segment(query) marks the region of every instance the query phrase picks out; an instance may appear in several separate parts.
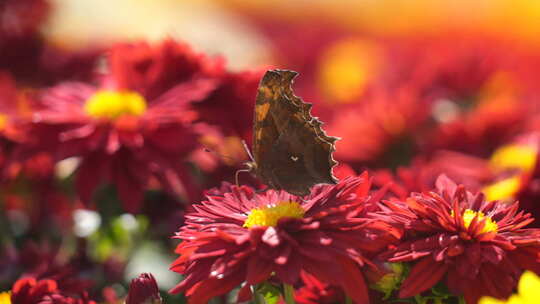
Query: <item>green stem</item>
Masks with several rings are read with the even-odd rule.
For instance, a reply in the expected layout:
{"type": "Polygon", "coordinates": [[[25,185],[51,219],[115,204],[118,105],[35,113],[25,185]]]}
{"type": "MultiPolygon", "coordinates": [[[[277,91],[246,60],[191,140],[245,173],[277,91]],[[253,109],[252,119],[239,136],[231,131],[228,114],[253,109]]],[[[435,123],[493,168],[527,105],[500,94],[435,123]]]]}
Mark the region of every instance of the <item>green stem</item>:
{"type": "Polygon", "coordinates": [[[266,302],[264,298],[261,294],[257,293],[254,293],[253,296],[253,302],[256,304],[266,304],[266,302]]]}
{"type": "Polygon", "coordinates": [[[458,299],[458,303],[461,304],[466,304],[465,300],[463,296],[459,296],[458,299]]]}
{"type": "Polygon", "coordinates": [[[291,285],[287,284],[283,284],[284,290],[284,294],[285,302],[288,304],[296,304],[295,300],[294,299],[294,289],[291,285]]]}
{"type": "Polygon", "coordinates": [[[352,299],[350,297],[346,296],[345,300],[345,304],[352,304],[352,299]]]}
{"type": "Polygon", "coordinates": [[[266,302],[264,296],[258,292],[258,288],[254,286],[252,286],[253,296],[253,300],[254,304],[266,304],[266,302]]]}
{"type": "Polygon", "coordinates": [[[414,298],[417,304],[426,304],[424,303],[426,302],[424,298],[419,295],[416,295],[414,298]]]}

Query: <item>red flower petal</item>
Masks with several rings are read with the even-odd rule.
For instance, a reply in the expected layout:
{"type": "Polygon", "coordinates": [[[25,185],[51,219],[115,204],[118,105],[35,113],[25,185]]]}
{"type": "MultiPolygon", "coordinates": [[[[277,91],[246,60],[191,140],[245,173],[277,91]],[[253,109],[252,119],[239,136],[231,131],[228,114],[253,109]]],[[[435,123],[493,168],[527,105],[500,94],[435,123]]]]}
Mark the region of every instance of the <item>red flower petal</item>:
{"type": "Polygon", "coordinates": [[[437,263],[430,257],[426,257],[413,266],[409,275],[402,285],[399,294],[399,298],[407,298],[418,294],[432,287],[441,279],[448,269],[448,266],[442,263],[437,263]]]}

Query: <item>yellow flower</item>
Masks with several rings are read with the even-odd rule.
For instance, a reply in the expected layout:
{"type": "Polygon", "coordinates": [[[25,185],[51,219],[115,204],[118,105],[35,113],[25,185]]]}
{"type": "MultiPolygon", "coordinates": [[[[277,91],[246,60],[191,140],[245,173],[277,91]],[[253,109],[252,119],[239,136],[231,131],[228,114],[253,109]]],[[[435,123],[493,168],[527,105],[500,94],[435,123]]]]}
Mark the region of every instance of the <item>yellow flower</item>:
{"type": "Polygon", "coordinates": [[[8,290],[8,292],[0,292],[0,304],[11,304],[11,294],[8,290]]]}
{"type": "Polygon", "coordinates": [[[482,192],[485,194],[488,201],[509,199],[513,198],[520,189],[521,185],[521,181],[519,176],[513,176],[494,183],[487,186],[482,189],[482,192]]]}
{"type": "Polygon", "coordinates": [[[496,299],[489,297],[485,297],[480,300],[478,304],[535,304],[539,303],[540,299],[540,278],[530,271],[526,271],[522,275],[518,285],[518,293],[513,295],[505,301],[496,299]]]}
{"type": "Polygon", "coordinates": [[[512,144],[504,146],[496,150],[491,157],[490,161],[490,165],[494,170],[499,171],[509,169],[518,169],[526,171],[531,171],[536,164],[537,153],[537,149],[533,147],[525,145],[512,144]]]}

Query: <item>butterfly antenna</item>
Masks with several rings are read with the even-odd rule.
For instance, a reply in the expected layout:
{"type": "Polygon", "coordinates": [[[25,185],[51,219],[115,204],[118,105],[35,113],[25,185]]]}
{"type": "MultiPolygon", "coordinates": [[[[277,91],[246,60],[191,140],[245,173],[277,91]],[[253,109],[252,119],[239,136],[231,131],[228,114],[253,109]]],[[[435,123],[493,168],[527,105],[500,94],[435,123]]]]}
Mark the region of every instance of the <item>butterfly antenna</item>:
{"type": "Polygon", "coordinates": [[[242,144],[245,150],[252,163],[248,163],[250,162],[243,163],[248,167],[246,168],[237,170],[235,174],[235,181],[237,186],[239,186],[239,174],[242,172],[252,172],[253,170],[253,163],[255,163],[255,160],[250,150],[245,141],[246,140],[241,140],[242,144]]]}
{"type": "Polygon", "coordinates": [[[250,172],[250,170],[248,169],[240,169],[236,171],[235,176],[235,180],[236,186],[240,187],[239,182],[239,174],[242,172],[250,172]]]}
{"type": "Polygon", "coordinates": [[[242,140],[242,143],[245,150],[249,157],[252,162],[255,162],[255,160],[252,154],[251,153],[251,152],[245,141],[246,140],[242,140]]]}

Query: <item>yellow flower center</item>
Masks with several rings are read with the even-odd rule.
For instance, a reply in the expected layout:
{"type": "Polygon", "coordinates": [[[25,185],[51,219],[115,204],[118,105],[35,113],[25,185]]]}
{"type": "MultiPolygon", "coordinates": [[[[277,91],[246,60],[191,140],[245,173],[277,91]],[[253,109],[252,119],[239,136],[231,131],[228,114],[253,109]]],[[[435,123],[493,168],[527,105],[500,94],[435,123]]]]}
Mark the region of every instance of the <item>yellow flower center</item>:
{"type": "Polygon", "coordinates": [[[105,90],[103,91],[98,91],[87,100],[84,106],[84,109],[87,114],[95,118],[110,120],[115,120],[120,117],[126,115],[139,116],[145,112],[146,108],[146,101],[141,95],[135,92],[125,91],[109,91],[105,90]]]}
{"type": "Polygon", "coordinates": [[[507,169],[521,169],[519,170],[529,171],[533,169],[536,163],[537,154],[537,150],[533,147],[525,145],[520,145],[514,144],[501,147],[494,152],[490,160],[490,165],[494,170],[499,171],[507,169]]]}
{"type": "Polygon", "coordinates": [[[8,292],[1,292],[0,295],[0,304],[11,304],[11,294],[8,290],[8,292]]]}
{"type": "Polygon", "coordinates": [[[513,197],[517,192],[520,188],[520,180],[519,176],[514,176],[494,183],[483,188],[482,191],[485,194],[488,201],[509,199],[513,197]]]}
{"type": "Polygon", "coordinates": [[[276,226],[279,220],[280,219],[285,217],[298,218],[303,218],[305,211],[298,202],[288,202],[280,202],[274,205],[264,207],[260,208],[256,208],[251,210],[243,226],[247,228],[250,228],[254,226],[261,226],[265,227],[270,226],[276,226]]]}
{"type": "Polygon", "coordinates": [[[496,232],[498,228],[498,224],[489,217],[486,217],[483,213],[479,211],[475,211],[470,209],[466,209],[462,217],[463,219],[464,225],[467,229],[469,227],[474,218],[477,218],[477,222],[484,220],[484,226],[480,233],[496,232]]]}

